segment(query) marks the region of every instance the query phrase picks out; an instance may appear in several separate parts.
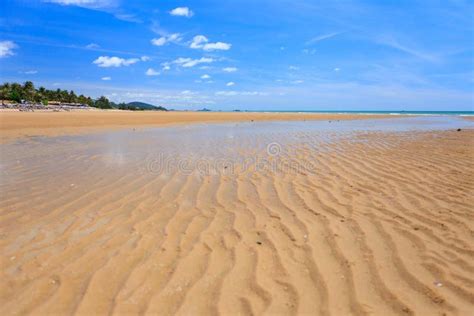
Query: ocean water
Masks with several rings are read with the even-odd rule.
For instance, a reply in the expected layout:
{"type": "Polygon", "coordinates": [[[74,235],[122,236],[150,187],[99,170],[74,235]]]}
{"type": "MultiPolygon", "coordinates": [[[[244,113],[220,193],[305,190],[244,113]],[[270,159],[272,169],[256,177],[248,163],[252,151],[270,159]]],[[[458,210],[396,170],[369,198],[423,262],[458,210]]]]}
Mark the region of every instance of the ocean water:
{"type": "Polygon", "coordinates": [[[289,111],[245,111],[248,112],[258,112],[279,113],[277,112],[286,113],[310,113],[333,114],[358,114],[362,115],[367,114],[377,114],[400,115],[428,115],[435,116],[439,115],[444,116],[448,115],[461,116],[474,116],[474,111],[387,111],[365,110],[350,111],[330,110],[293,110],[289,111]]]}

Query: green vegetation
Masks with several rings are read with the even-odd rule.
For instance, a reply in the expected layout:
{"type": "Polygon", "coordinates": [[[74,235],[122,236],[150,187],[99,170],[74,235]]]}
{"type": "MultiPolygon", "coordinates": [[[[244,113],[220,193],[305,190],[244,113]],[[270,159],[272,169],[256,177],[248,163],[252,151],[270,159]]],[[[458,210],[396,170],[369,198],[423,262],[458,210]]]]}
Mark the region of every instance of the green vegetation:
{"type": "Polygon", "coordinates": [[[87,105],[93,107],[104,109],[113,109],[113,108],[125,110],[157,110],[166,111],[165,107],[157,106],[141,102],[120,103],[116,104],[110,101],[104,96],[102,96],[95,100],[88,96],[81,95],[77,96],[74,91],[70,91],[58,89],[54,90],[50,90],[43,87],[35,88],[34,84],[30,81],[26,81],[23,85],[18,83],[5,83],[0,86],[0,100],[6,100],[18,103],[23,101],[31,103],[42,104],[45,106],[54,102],[87,105]]]}
{"type": "Polygon", "coordinates": [[[83,95],[77,96],[74,91],[60,90],[62,89],[52,90],[40,87],[36,90],[32,81],[26,81],[23,85],[18,83],[5,83],[0,86],[0,100],[7,100],[19,103],[23,100],[27,102],[47,104],[52,101],[64,103],[78,103],[91,106],[94,106],[95,101],[91,98],[83,95]]]}

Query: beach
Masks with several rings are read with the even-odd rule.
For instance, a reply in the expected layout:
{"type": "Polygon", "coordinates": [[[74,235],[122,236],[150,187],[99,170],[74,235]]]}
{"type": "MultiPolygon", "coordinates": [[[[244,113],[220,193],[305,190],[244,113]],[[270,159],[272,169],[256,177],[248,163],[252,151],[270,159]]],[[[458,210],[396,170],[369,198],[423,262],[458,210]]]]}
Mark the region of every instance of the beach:
{"type": "Polygon", "coordinates": [[[356,115],[350,114],[291,113],[238,112],[202,112],[186,111],[180,112],[144,111],[128,111],[91,109],[66,112],[36,111],[37,112],[0,111],[0,121],[1,141],[5,141],[22,136],[30,136],[45,135],[50,136],[93,132],[108,129],[139,128],[149,126],[163,126],[181,124],[218,122],[269,121],[324,120],[344,120],[382,118],[394,117],[389,115],[373,114],[356,115]]]}
{"type": "Polygon", "coordinates": [[[37,315],[137,315],[470,315],[474,309],[474,122],[457,117],[397,117],[365,115],[245,113],[141,113],[92,111],[77,113],[0,113],[2,141],[0,145],[0,237],[1,266],[0,311],[2,315],[32,314],[37,315]]]}

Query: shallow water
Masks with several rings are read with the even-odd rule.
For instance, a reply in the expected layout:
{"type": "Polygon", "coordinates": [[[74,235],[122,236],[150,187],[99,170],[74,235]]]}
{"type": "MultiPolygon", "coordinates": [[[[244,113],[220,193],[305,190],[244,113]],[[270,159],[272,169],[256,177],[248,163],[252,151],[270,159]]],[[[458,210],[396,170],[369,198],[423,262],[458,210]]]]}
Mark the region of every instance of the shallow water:
{"type": "Polygon", "coordinates": [[[439,117],[417,117],[371,120],[333,121],[248,122],[217,124],[195,124],[183,126],[119,130],[82,135],[50,137],[32,137],[20,140],[14,143],[0,145],[0,165],[1,185],[9,186],[25,182],[27,176],[42,179],[42,183],[50,183],[49,179],[60,179],[68,175],[73,178],[87,178],[87,173],[98,169],[107,173],[149,173],[153,174],[172,173],[177,170],[184,172],[191,172],[196,169],[205,170],[225,169],[223,165],[230,165],[234,171],[235,165],[253,165],[261,163],[262,159],[277,158],[289,161],[296,157],[301,148],[307,148],[313,151],[322,152],[333,149],[328,145],[339,140],[354,141],[362,141],[357,135],[385,132],[396,133],[405,133],[407,137],[411,137],[410,132],[421,132],[443,130],[455,130],[459,128],[474,128],[474,122],[457,117],[441,116],[439,117]]]}
{"type": "Polygon", "coordinates": [[[419,131],[454,130],[461,128],[474,128],[474,122],[457,117],[442,116],[438,117],[417,117],[371,120],[327,121],[256,122],[194,124],[185,126],[131,129],[82,135],[47,137],[31,137],[22,139],[14,143],[0,145],[0,171],[4,171],[11,163],[23,160],[52,157],[56,160],[69,156],[80,155],[114,157],[114,162],[119,164],[125,162],[129,158],[162,153],[184,156],[191,158],[213,158],[233,156],[233,154],[266,151],[268,144],[276,142],[283,147],[303,143],[308,139],[321,144],[331,142],[341,138],[347,139],[362,133],[379,132],[402,132],[419,131]]]}

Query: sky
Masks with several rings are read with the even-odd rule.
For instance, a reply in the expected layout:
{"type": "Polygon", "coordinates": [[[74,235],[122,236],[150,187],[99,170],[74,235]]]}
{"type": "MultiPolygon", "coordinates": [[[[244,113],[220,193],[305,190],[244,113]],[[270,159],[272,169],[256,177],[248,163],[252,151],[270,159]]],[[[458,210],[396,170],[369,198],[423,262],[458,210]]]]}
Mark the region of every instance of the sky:
{"type": "Polygon", "coordinates": [[[211,0],[188,1],[62,0],[0,0],[0,82],[16,82],[33,81],[36,86],[66,89],[94,97],[103,95],[116,102],[142,101],[175,109],[254,110],[474,110],[474,2],[461,0],[335,1],[288,0],[239,0],[233,1],[211,0]]]}

